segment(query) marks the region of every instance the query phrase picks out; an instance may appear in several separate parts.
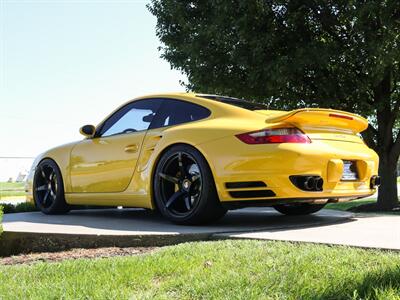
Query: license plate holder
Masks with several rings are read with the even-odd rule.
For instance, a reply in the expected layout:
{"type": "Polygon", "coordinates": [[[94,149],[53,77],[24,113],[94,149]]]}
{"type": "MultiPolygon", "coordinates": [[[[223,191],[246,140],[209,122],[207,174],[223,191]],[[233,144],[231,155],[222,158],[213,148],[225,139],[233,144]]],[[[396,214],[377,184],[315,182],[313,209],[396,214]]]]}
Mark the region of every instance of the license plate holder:
{"type": "Polygon", "coordinates": [[[343,173],[341,179],[341,181],[357,181],[359,178],[358,172],[356,164],[356,161],[344,160],[343,163],[343,173]]]}

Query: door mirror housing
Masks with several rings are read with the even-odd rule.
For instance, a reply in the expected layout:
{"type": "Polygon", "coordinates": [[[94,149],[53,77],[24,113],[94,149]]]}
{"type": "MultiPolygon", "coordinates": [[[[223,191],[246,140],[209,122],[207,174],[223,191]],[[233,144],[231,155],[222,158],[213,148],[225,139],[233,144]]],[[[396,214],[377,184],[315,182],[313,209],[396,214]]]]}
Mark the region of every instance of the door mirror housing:
{"type": "Polygon", "coordinates": [[[151,123],[153,119],[155,114],[153,113],[149,113],[151,114],[147,115],[142,118],[143,122],[151,123]]]}
{"type": "Polygon", "coordinates": [[[91,125],[85,125],[81,127],[80,130],[79,130],[82,135],[88,138],[94,137],[93,136],[95,133],[95,126],[91,125]]]}

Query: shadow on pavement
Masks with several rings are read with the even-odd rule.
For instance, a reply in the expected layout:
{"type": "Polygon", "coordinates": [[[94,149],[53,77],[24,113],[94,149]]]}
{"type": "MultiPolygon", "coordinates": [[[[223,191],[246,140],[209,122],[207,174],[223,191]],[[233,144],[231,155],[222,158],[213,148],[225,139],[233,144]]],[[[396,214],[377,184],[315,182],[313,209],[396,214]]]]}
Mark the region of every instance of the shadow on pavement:
{"type": "Polygon", "coordinates": [[[315,215],[291,217],[282,215],[269,208],[252,208],[231,211],[219,221],[213,224],[205,226],[183,226],[172,224],[158,214],[147,210],[139,209],[106,209],[76,210],[64,215],[45,215],[39,212],[5,214],[3,222],[4,232],[0,239],[0,256],[7,256],[20,253],[39,252],[51,252],[77,248],[120,247],[149,247],[169,245],[193,241],[201,241],[213,239],[214,234],[236,232],[270,231],[270,232],[326,226],[332,224],[351,222],[355,219],[348,213],[330,210],[323,210],[315,215]]]}
{"type": "Polygon", "coordinates": [[[148,210],[140,209],[107,209],[73,210],[68,214],[60,216],[50,216],[37,212],[14,214],[9,214],[4,217],[5,229],[15,231],[20,228],[22,232],[25,223],[26,230],[30,232],[36,227],[39,231],[53,232],[54,228],[56,232],[69,233],[98,234],[120,234],[121,230],[124,234],[153,233],[213,233],[247,231],[254,231],[258,230],[269,231],[278,231],[299,228],[319,227],[327,225],[354,221],[353,214],[345,212],[330,210],[323,210],[316,214],[304,216],[287,216],[277,213],[273,208],[248,208],[244,209],[229,211],[226,216],[219,221],[211,225],[195,226],[185,226],[173,224],[157,213],[148,210]],[[13,226],[13,222],[25,222],[18,226],[13,226]],[[72,226],[71,233],[67,229],[72,226]],[[80,226],[79,231],[75,226],[80,226]]]}

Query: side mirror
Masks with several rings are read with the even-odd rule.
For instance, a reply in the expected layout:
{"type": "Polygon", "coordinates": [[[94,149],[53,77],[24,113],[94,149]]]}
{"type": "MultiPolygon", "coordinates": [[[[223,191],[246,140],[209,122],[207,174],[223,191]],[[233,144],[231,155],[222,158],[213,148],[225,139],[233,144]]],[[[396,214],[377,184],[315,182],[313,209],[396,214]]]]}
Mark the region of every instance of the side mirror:
{"type": "Polygon", "coordinates": [[[81,127],[80,130],[79,130],[82,135],[88,138],[92,137],[94,135],[95,131],[95,127],[92,125],[85,125],[81,127]]]}
{"type": "Polygon", "coordinates": [[[142,118],[143,122],[150,123],[151,123],[155,114],[153,113],[149,113],[151,114],[147,115],[142,118]]]}

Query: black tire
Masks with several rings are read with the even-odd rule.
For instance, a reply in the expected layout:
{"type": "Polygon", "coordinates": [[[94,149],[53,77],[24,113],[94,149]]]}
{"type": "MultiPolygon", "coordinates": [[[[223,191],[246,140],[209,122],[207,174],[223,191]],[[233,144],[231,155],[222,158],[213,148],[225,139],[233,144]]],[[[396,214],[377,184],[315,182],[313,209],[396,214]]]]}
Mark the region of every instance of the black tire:
{"type": "Polygon", "coordinates": [[[311,214],[317,212],[322,209],[325,205],[326,204],[320,204],[300,203],[295,203],[291,204],[285,204],[277,205],[273,206],[275,210],[276,210],[281,213],[287,215],[306,215],[311,214]]]}
{"type": "Polygon", "coordinates": [[[70,209],[69,205],[65,202],[63,182],[61,173],[56,163],[50,159],[45,159],[40,162],[35,171],[33,183],[33,194],[36,207],[46,214],[60,214],[67,213],[70,209]]]}
{"type": "Polygon", "coordinates": [[[153,187],[155,203],[161,214],[169,220],[175,223],[185,225],[195,225],[209,223],[217,220],[224,216],[227,210],[221,205],[216,191],[215,184],[212,174],[207,162],[200,152],[190,146],[184,145],[176,145],[167,150],[161,157],[158,163],[154,174],[153,183],[153,187]]]}

